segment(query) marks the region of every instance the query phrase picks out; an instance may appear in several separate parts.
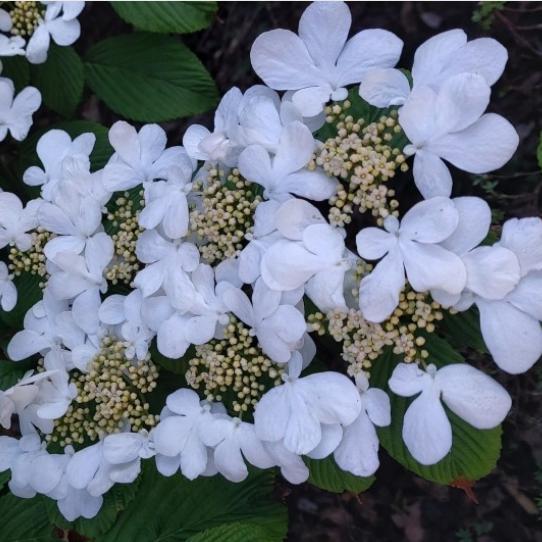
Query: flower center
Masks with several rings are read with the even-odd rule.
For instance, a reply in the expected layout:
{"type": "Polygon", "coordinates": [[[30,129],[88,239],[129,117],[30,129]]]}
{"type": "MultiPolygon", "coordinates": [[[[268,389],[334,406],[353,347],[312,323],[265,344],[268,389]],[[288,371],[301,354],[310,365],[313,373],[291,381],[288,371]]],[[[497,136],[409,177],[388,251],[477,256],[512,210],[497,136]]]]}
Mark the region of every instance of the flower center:
{"type": "Polygon", "coordinates": [[[43,20],[43,15],[45,11],[44,7],[40,2],[32,1],[15,1],[13,7],[9,12],[12,22],[11,34],[24,37],[31,36],[36,28],[43,20]]]}

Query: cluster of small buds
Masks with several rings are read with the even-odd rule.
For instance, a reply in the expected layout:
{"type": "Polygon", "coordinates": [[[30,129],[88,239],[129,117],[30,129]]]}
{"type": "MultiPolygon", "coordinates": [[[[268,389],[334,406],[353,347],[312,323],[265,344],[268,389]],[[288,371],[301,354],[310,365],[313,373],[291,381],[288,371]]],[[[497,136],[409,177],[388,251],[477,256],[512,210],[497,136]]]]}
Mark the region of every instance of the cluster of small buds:
{"type": "MultiPolygon", "coordinates": [[[[106,271],[106,279],[113,284],[121,283],[130,284],[133,278],[140,268],[140,264],[136,254],[136,246],[138,238],[143,230],[138,223],[138,219],[139,209],[143,207],[144,203],[143,199],[139,200],[139,206],[136,205],[129,192],[125,192],[114,201],[114,206],[107,216],[112,231],[111,235],[114,245],[115,256],[112,262],[106,271]]],[[[138,195],[143,198],[143,193],[141,190],[138,195]]]]}
{"type": "Polygon", "coordinates": [[[202,260],[211,265],[237,255],[244,246],[246,238],[252,232],[254,211],[263,198],[254,193],[254,185],[241,177],[237,168],[231,171],[223,183],[224,172],[212,169],[205,185],[200,181],[195,181],[195,191],[201,191],[201,202],[190,214],[190,229],[197,237],[202,260]]]}
{"type": "Polygon", "coordinates": [[[399,304],[389,319],[379,325],[366,321],[359,310],[355,309],[344,310],[338,309],[331,311],[325,315],[317,312],[308,316],[309,330],[320,335],[328,333],[334,340],[342,344],[342,357],[348,364],[348,373],[352,376],[363,370],[368,371],[387,346],[392,347],[393,353],[401,356],[406,363],[426,359],[430,354],[423,348],[427,340],[419,332],[431,333],[435,331],[435,323],[444,317],[439,304],[429,300],[426,294],[409,291],[402,291],[399,304]]]}
{"type": "Polygon", "coordinates": [[[12,22],[11,34],[24,37],[32,35],[35,29],[43,20],[43,14],[45,10],[45,6],[40,2],[27,0],[23,1],[17,1],[7,3],[12,5],[11,9],[7,8],[9,12],[12,22]]]}
{"type": "Polygon", "coordinates": [[[196,356],[189,361],[189,368],[186,374],[187,383],[193,388],[197,390],[201,389],[206,401],[222,401],[233,414],[242,416],[246,413],[251,413],[254,407],[262,395],[270,388],[282,383],[281,377],[283,370],[282,366],[272,361],[262,353],[257,341],[248,328],[234,317],[230,317],[230,323],[226,326],[223,340],[214,340],[204,345],[196,347],[196,356]]]}
{"type": "Polygon", "coordinates": [[[10,271],[14,276],[18,276],[24,273],[29,273],[44,278],[39,287],[44,288],[47,279],[46,258],[43,250],[48,241],[56,235],[41,228],[39,228],[32,233],[32,245],[30,249],[24,252],[21,251],[15,247],[11,247],[8,256],[9,262],[8,267],[10,271]]]}
{"type": "Polygon", "coordinates": [[[134,431],[152,428],[159,418],[149,412],[149,405],[145,400],[144,395],[151,392],[157,385],[158,371],[149,356],[137,364],[125,358],[125,344],[108,336],[102,340],[101,349],[91,362],[86,373],[80,373],[73,380],[79,392],[65,415],[56,421],[53,433],[47,436],[47,441],[58,444],[63,447],[70,444],[79,445],[101,439],[107,435],[124,430],[129,427],[134,431]]]}
{"type": "Polygon", "coordinates": [[[326,108],[327,122],[336,125],[336,136],[327,139],[317,154],[315,160],[316,165],[320,166],[331,176],[339,178],[341,185],[337,193],[329,200],[330,206],[329,219],[332,224],[343,226],[351,222],[353,213],[356,209],[361,213],[371,212],[381,226],[384,218],[391,214],[398,217],[398,202],[394,197],[396,192],[384,184],[395,176],[396,170],[407,171],[408,166],[400,149],[392,146],[392,140],[401,133],[401,128],[397,121],[397,112],[393,111],[388,115],[381,116],[378,121],[367,124],[362,118],[356,120],[352,115],[347,115],[344,111],[351,107],[348,100],[340,104],[335,104],[326,108]]]}

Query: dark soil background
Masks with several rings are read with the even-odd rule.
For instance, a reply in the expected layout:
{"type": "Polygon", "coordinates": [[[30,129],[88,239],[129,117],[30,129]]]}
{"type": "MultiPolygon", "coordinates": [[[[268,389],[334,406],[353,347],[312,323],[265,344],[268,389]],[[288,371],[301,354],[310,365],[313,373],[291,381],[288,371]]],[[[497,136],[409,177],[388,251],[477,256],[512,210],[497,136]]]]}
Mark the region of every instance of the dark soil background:
{"type": "MultiPolygon", "coordinates": [[[[498,468],[473,488],[475,500],[460,489],[439,486],[423,481],[393,462],[381,451],[382,464],[373,487],[362,495],[335,495],[304,485],[295,488],[284,483],[277,490],[278,496],[288,504],[290,516],[289,542],[405,541],[410,542],[519,542],[542,541],[542,366],[525,375],[513,378],[498,376],[514,397],[514,408],[504,426],[503,453],[498,468]]],[[[473,21],[473,13],[481,8],[476,2],[351,2],[354,33],[364,28],[380,27],[394,32],[406,42],[400,66],[410,68],[415,48],[435,33],[457,27],[465,29],[470,37],[492,36],[508,47],[509,61],[505,74],[494,87],[490,110],[502,114],[514,124],[522,138],[514,159],[502,171],[476,178],[460,172],[454,172],[456,193],[476,193],[488,199],[498,220],[511,216],[540,215],[542,204],[542,176],[536,162],[536,150],[542,126],[542,2],[509,2],[495,12],[490,26],[473,21]]],[[[185,37],[185,41],[204,63],[216,81],[222,94],[235,84],[242,89],[259,82],[250,65],[249,52],[254,39],[263,31],[279,27],[294,29],[306,3],[276,2],[221,2],[216,20],[208,30],[185,37]]],[[[88,4],[81,18],[83,34],[76,47],[82,51],[103,37],[129,31],[106,2],[88,4]]],[[[108,125],[117,119],[91,96],[83,108],[82,116],[108,125]]],[[[172,144],[179,144],[188,121],[165,123],[172,144]]],[[[478,357],[475,362],[494,372],[492,361],[478,357]]],[[[190,121],[211,122],[212,113],[190,121]]]]}

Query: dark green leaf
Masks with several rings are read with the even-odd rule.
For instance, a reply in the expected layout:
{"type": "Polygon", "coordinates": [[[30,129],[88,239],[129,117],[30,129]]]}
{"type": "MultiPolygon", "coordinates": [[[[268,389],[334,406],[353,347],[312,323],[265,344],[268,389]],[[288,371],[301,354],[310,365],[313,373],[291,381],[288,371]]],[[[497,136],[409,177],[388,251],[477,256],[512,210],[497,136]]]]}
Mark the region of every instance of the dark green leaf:
{"type": "Polygon", "coordinates": [[[0,360],[0,390],[5,390],[11,387],[17,383],[28,369],[31,368],[28,363],[22,362],[14,362],[7,360],[0,360]]]}
{"type": "Polygon", "coordinates": [[[342,493],[346,491],[356,493],[360,493],[367,490],[374,482],[375,477],[373,476],[367,478],[359,477],[347,472],[343,471],[337,466],[333,457],[330,456],[322,460],[317,460],[304,458],[310,472],[309,482],[320,489],[335,493],[342,493]]]}
{"type": "Polygon", "coordinates": [[[236,522],[205,530],[187,539],[188,542],[282,542],[283,538],[273,533],[269,533],[265,527],[256,524],[236,522]]]}
{"type": "Polygon", "coordinates": [[[44,502],[42,498],[38,496],[31,499],[24,499],[16,497],[10,493],[0,498],[0,516],[2,519],[0,523],[0,541],[5,542],[58,542],[58,538],[54,537],[54,527],[50,522],[44,502]]]}
{"type": "Polygon", "coordinates": [[[145,542],[161,540],[184,541],[198,533],[226,524],[239,523],[246,525],[254,525],[267,534],[269,541],[279,541],[284,539],[287,526],[286,508],[273,500],[272,495],[274,475],[273,471],[261,471],[251,474],[247,480],[238,484],[231,483],[218,476],[208,478],[204,477],[191,481],[177,474],[169,479],[158,474],[152,461],[147,461],[144,466],[142,478],[136,498],[131,505],[119,515],[113,528],[104,536],[100,537],[100,542],[116,542],[120,541],[145,542]]]}
{"type": "Polygon", "coordinates": [[[144,122],[163,121],[201,113],[211,108],[217,101],[217,90],[209,74],[195,55],[184,45],[172,37],[143,33],[136,33],[106,39],[93,46],[87,54],[85,65],[87,82],[93,90],[112,110],[126,118],[144,122]]]}
{"type": "Polygon", "coordinates": [[[40,90],[44,104],[53,111],[65,117],[69,117],[73,115],[81,99],[84,86],[84,66],[79,56],[72,47],[61,47],[52,43],[49,49],[46,63],[33,65],[31,69],[31,76],[32,84],[40,90]]]}
{"type": "Polygon", "coordinates": [[[191,1],[175,2],[168,1],[158,2],[111,1],[113,7],[120,17],[140,30],[163,33],[188,33],[200,30],[208,26],[212,20],[217,8],[216,2],[195,2],[191,1]]]}
{"type": "Polygon", "coordinates": [[[25,87],[29,85],[30,79],[30,72],[29,63],[24,56],[14,56],[10,57],[2,57],[2,77],[6,77],[12,80],[15,86],[16,92],[20,92],[25,87]]]}
{"type": "MultiPolygon", "coordinates": [[[[437,483],[449,485],[459,481],[475,481],[487,475],[493,470],[500,455],[501,443],[501,426],[488,430],[479,430],[474,428],[447,409],[446,410],[452,426],[453,436],[453,445],[448,455],[435,465],[423,466],[416,461],[407,450],[402,438],[402,429],[404,413],[414,398],[403,398],[392,393],[389,389],[387,383],[395,367],[400,360],[388,351],[374,363],[371,375],[371,385],[386,390],[391,399],[392,422],[389,427],[378,429],[381,444],[393,458],[407,468],[423,478],[437,483]]],[[[442,339],[432,335],[428,338],[426,347],[430,355],[427,362],[439,366],[461,362],[462,358],[442,339]]]]}
{"type": "Polygon", "coordinates": [[[479,314],[475,308],[455,314],[450,314],[448,311],[444,312],[444,317],[438,328],[444,332],[447,339],[452,344],[454,348],[461,350],[468,348],[473,348],[481,352],[487,352],[487,348],[481,334],[479,319],[479,314]]]}

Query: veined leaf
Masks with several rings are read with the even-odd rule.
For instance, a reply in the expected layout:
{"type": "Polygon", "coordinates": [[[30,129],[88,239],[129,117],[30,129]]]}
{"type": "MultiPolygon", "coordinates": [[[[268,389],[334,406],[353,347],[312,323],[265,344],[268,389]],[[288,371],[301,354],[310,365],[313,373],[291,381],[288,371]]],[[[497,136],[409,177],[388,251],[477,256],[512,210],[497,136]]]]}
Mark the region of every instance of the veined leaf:
{"type": "Polygon", "coordinates": [[[308,458],[304,458],[310,472],[309,482],[320,489],[335,493],[352,492],[357,494],[367,490],[375,482],[375,477],[359,477],[340,469],[337,465],[333,457],[330,456],[321,460],[316,460],[308,458]]]}

